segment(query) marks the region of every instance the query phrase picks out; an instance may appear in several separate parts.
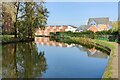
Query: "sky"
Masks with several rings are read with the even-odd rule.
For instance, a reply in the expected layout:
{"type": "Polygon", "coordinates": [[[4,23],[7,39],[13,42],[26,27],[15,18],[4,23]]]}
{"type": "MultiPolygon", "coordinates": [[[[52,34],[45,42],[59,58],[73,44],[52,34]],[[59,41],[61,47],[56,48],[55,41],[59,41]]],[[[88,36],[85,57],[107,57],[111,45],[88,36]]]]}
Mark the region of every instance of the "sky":
{"type": "Polygon", "coordinates": [[[119,0],[44,0],[47,2],[119,2],[119,0]]]}
{"type": "Polygon", "coordinates": [[[86,25],[89,18],[94,18],[105,17],[109,17],[110,21],[114,21],[117,20],[118,14],[118,3],[116,2],[46,2],[46,4],[45,5],[49,12],[50,12],[49,15],[47,23],[49,23],[46,25],[76,25],[74,26],[86,25]]]}

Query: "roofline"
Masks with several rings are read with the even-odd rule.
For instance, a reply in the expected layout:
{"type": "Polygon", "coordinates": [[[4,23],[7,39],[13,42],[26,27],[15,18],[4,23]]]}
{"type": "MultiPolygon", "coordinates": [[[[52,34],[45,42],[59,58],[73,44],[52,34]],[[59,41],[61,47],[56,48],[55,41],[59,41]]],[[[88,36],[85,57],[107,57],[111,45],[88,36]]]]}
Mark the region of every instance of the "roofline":
{"type": "Polygon", "coordinates": [[[109,17],[99,17],[95,18],[96,17],[92,18],[88,18],[91,19],[95,19],[104,18],[108,18],[109,20],[109,17]]]}

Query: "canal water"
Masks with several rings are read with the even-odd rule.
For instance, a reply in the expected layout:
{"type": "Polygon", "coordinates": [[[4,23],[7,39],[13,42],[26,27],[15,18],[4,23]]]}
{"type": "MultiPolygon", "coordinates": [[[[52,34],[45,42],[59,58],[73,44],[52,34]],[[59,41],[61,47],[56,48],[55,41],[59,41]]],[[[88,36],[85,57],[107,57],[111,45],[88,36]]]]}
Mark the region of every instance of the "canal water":
{"type": "Polygon", "coordinates": [[[34,42],[28,42],[12,44],[7,44],[2,46],[2,77],[5,78],[102,78],[102,76],[104,72],[107,65],[109,59],[109,55],[98,50],[95,47],[89,48],[84,47],[84,46],[72,43],[73,44],[69,44],[62,42],[50,41],[49,38],[36,37],[34,42]]]}

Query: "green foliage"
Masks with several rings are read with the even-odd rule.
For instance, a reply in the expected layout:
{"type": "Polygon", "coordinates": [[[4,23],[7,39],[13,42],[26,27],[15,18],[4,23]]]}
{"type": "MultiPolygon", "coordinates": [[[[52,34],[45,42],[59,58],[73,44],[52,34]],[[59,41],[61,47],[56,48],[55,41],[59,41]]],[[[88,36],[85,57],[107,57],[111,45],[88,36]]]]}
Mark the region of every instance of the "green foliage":
{"type": "Polygon", "coordinates": [[[116,21],[112,22],[112,32],[114,32],[118,31],[118,24],[120,24],[120,21],[116,21]]]}
{"type": "Polygon", "coordinates": [[[18,37],[21,38],[25,38],[26,37],[25,33],[26,35],[25,30],[26,30],[25,27],[23,27],[25,23],[24,21],[19,21],[21,20],[17,21],[18,34],[18,37]]]}
{"type": "MultiPolygon", "coordinates": [[[[6,21],[8,24],[8,20],[11,19],[10,23],[14,23],[16,19],[16,15],[17,9],[15,8],[16,4],[16,2],[3,2],[2,5],[2,25],[4,25],[6,21]]],[[[3,26],[2,30],[2,34],[9,34],[14,33],[14,25],[12,24],[9,29],[9,30],[5,28],[8,26],[3,26]]]]}
{"type": "Polygon", "coordinates": [[[55,33],[51,33],[50,36],[63,37],[67,38],[74,37],[78,37],[89,38],[94,39],[105,40],[110,41],[119,42],[118,37],[117,39],[118,32],[114,32],[116,31],[112,32],[112,30],[107,30],[109,31],[100,31],[95,33],[91,31],[79,32],[68,32],[70,31],[66,32],[56,32],[56,35],[55,33]]]}
{"type": "Polygon", "coordinates": [[[5,20],[6,22],[10,16],[11,17],[13,22],[15,22],[15,19],[16,15],[15,17],[17,9],[15,8],[16,4],[16,2],[3,2],[2,5],[2,16],[3,24],[5,20]]]}
{"type": "Polygon", "coordinates": [[[2,37],[1,35],[1,40],[5,42],[10,41],[14,40],[13,39],[12,37],[11,39],[11,35],[3,35],[2,37]]]}
{"type": "Polygon", "coordinates": [[[112,32],[111,28],[110,30],[106,31],[99,31],[95,33],[98,35],[102,35],[111,34],[112,32]]]}
{"type": "Polygon", "coordinates": [[[47,21],[48,13],[47,8],[44,7],[44,3],[43,1],[41,2],[20,2],[19,7],[19,13],[20,15],[18,16],[17,25],[18,30],[17,28],[18,31],[17,32],[19,37],[22,38],[32,38],[34,36],[35,28],[39,28],[44,29],[45,26],[47,21]]]}
{"type": "Polygon", "coordinates": [[[80,32],[73,32],[67,31],[69,32],[56,32],[55,36],[64,37],[85,37],[94,38],[95,35],[94,34],[92,31],[80,32]]]}
{"type": "Polygon", "coordinates": [[[50,32],[50,36],[55,36],[56,34],[52,32],[50,32]]]}

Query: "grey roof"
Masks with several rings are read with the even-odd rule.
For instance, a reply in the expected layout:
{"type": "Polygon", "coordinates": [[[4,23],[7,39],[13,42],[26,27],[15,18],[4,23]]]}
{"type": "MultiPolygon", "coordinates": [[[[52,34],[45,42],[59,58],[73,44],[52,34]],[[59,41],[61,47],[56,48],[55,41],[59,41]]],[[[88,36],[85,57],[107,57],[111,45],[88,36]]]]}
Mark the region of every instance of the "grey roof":
{"type": "Polygon", "coordinates": [[[107,17],[103,18],[89,18],[88,23],[88,24],[92,21],[94,20],[97,24],[105,24],[109,23],[109,18],[107,17]]]}
{"type": "Polygon", "coordinates": [[[70,27],[76,28],[78,27],[72,26],[70,27]]]}
{"type": "Polygon", "coordinates": [[[110,20],[109,25],[112,26],[112,21],[111,22],[110,20]]]}
{"type": "Polygon", "coordinates": [[[85,30],[89,28],[89,25],[82,25],[75,30],[85,30]]]}

